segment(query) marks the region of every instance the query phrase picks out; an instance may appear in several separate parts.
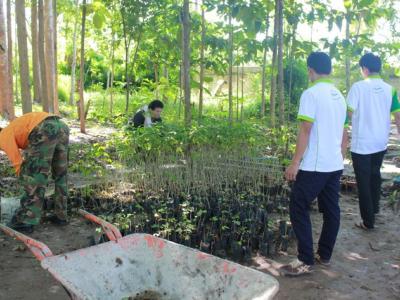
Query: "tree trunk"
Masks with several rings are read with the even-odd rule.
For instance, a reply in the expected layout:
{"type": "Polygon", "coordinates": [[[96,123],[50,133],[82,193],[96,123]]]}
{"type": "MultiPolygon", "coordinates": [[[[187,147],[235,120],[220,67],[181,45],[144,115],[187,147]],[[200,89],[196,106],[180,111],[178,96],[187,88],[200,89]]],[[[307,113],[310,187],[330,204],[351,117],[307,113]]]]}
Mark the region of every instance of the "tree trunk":
{"type": "Polygon", "coordinates": [[[8,103],[10,103],[9,97],[11,96],[9,82],[9,76],[10,76],[8,64],[7,38],[6,31],[6,14],[4,8],[4,1],[0,0],[0,115],[8,119],[9,119],[9,113],[7,110],[8,103]]]}
{"type": "Polygon", "coordinates": [[[129,48],[127,47],[125,47],[125,69],[126,89],[126,99],[125,112],[127,115],[129,107],[130,88],[129,69],[129,48]]]}
{"type": "Polygon", "coordinates": [[[31,5],[31,29],[32,51],[32,60],[33,82],[33,89],[34,93],[33,100],[37,103],[41,103],[41,95],[40,91],[41,91],[40,68],[39,60],[38,33],[38,9],[37,0],[32,0],[31,5]]]}
{"type": "MultiPolygon", "coordinates": [[[[169,85],[169,72],[166,64],[164,64],[162,68],[162,76],[165,80],[166,84],[169,85]]],[[[168,101],[168,97],[166,93],[165,94],[165,89],[163,89],[163,93],[162,98],[165,103],[168,101]]]]}
{"type": "Polygon", "coordinates": [[[284,85],[284,81],[283,58],[283,49],[284,45],[283,34],[283,0],[278,0],[279,4],[279,17],[278,44],[278,86],[277,91],[279,102],[280,113],[279,117],[280,125],[283,125],[285,120],[285,108],[284,85]]]}
{"type": "Polygon", "coordinates": [[[125,77],[126,83],[125,92],[126,92],[125,96],[126,100],[125,111],[126,115],[128,113],[129,105],[130,90],[129,69],[129,56],[131,39],[128,35],[127,28],[126,28],[124,8],[122,6],[121,10],[122,24],[123,28],[123,32],[125,48],[125,77]]]}
{"type": "Polygon", "coordinates": [[[154,77],[156,85],[155,93],[156,99],[159,99],[159,82],[160,84],[159,79],[159,66],[157,62],[156,61],[153,65],[154,69],[154,77]]]}
{"type": "Polygon", "coordinates": [[[312,0],[310,2],[311,9],[311,13],[312,17],[310,29],[310,43],[313,43],[313,39],[314,23],[314,12],[315,14],[314,7],[314,1],[312,0]]]}
{"type": "Polygon", "coordinates": [[[49,108],[48,87],[46,73],[46,56],[47,54],[45,48],[45,42],[44,11],[44,7],[43,0],[38,0],[38,10],[39,32],[38,37],[39,41],[38,41],[40,70],[41,70],[40,74],[41,88],[41,100],[43,111],[48,112],[50,111],[49,108]]]}
{"type": "Polygon", "coordinates": [[[205,37],[206,32],[205,23],[205,13],[204,6],[203,8],[204,2],[201,8],[202,21],[201,26],[201,39],[200,60],[200,81],[199,102],[199,120],[200,122],[203,114],[204,89],[204,79],[205,63],[204,59],[205,51],[205,37]]]}
{"type": "Polygon", "coordinates": [[[262,72],[262,82],[261,101],[261,117],[263,118],[265,117],[266,109],[266,72],[267,54],[268,48],[267,43],[269,24],[269,16],[267,13],[266,20],[266,35],[264,45],[263,59],[262,72]]]}
{"type": "MultiPolygon", "coordinates": [[[[73,49],[71,69],[71,86],[69,103],[70,105],[74,105],[75,84],[76,77],[76,73],[77,53],[77,38],[78,22],[78,18],[75,18],[74,22],[73,41],[73,49]]],[[[79,6],[79,0],[76,0],[75,5],[78,12],[79,6]]]]}
{"type": "Polygon", "coordinates": [[[275,3],[274,29],[273,44],[273,54],[272,58],[271,75],[271,81],[270,102],[270,118],[271,126],[275,128],[275,122],[276,114],[275,116],[276,96],[276,88],[277,82],[276,78],[277,52],[278,29],[278,1],[280,0],[276,0],[275,3]]]}
{"type": "Polygon", "coordinates": [[[297,24],[293,24],[292,34],[290,52],[290,56],[289,60],[290,64],[289,79],[288,104],[288,119],[290,122],[290,118],[292,99],[292,94],[293,86],[292,88],[293,82],[293,65],[295,49],[296,35],[297,28],[297,24]]]}
{"type": "Polygon", "coordinates": [[[189,10],[189,0],[184,0],[183,13],[183,59],[184,87],[185,109],[185,124],[187,128],[191,128],[191,121],[192,117],[191,112],[191,97],[190,74],[190,32],[191,28],[189,10]]]}
{"type": "Polygon", "coordinates": [[[79,104],[79,109],[80,125],[81,133],[86,133],[85,124],[85,117],[84,96],[84,78],[85,70],[84,72],[85,58],[85,52],[84,48],[85,44],[85,33],[86,11],[86,0],[83,0],[82,7],[82,17],[81,38],[81,43],[80,64],[80,80],[79,93],[80,97],[79,104]]]}
{"type": "Polygon", "coordinates": [[[346,93],[348,93],[350,89],[350,59],[349,52],[350,42],[349,44],[350,38],[350,22],[351,24],[349,13],[347,13],[346,18],[346,34],[347,46],[345,50],[346,52],[345,57],[345,61],[346,81],[346,93]]]}
{"type": "Polygon", "coordinates": [[[58,113],[55,109],[55,100],[56,102],[55,87],[56,78],[55,69],[55,58],[54,37],[55,33],[54,22],[54,15],[53,0],[44,0],[44,27],[45,49],[46,53],[45,58],[45,68],[47,89],[48,101],[48,107],[50,113],[58,113]]]}
{"type": "Polygon", "coordinates": [[[13,85],[13,63],[12,59],[13,55],[12,49],[13,49],[12,29],[11,10],[11,0],[7,0],[6,10],[7,18],[7,64],[8,70],[7,68],[8,76],[8,90],[7,103],[3,109],[8,115],[8,120],[13,120],[15,117],[14,105],[13,85]]]}
{"type": "Polygon", "coordinates": [[[25,0],[20,0],[15,2],[15,6],[17,27],[18,49],[19,59],[20,81],[21,87],[22,109],[24,114],[32,111],[32,101],[30,89],[29,61],[28,57],[27,36],[25,10],[25,0]]]}
{"type": "Polygon", "coordinates": [[[232,9],[230,6],[229,13],[229,41],[228,52],[229,50],[228,59],[229,68],[228,73],[229,71],[228,78],[228,93],[229,113],[229,122],[232,122],[233,112],[233,100],[232,102],[233,86],[232,78],[233,70],[233,36],[232,15],[232,9]]]}
{"type": "MultiPolygon", "coordinates": [[[[135,66],[137,60],[138,52],[140,45],[142,37],[142,23],[139,28],[139,33],[136,40],[136,45],[133,58],[131,62],[131,64],[130,69],[133,70],[135,66]]],[[[133,78],[131,75],[130,77],[130,82],[134,81],[133,80],[133,78]]]]}
{"type": "MultiPolygon", "coordinates": [[[[15,85],[14,83],[15,89],[14,95],[15,97],[15,101],[17,104],[20,100],[19,85],[18,86],[19,78],[19,71],[18,73],[19,65],[18,51],[17,30],[17,26],[14,26],[14,41],[14,57],[13,55],[15,66],[14,70],[15,76],[15,81],[14,79],[15,85]]],[[[15,25],[15,20],[14,23],[15,25]]]]}
{"type": "Polygon", "coordinates": [[[243,121],[243,114],[244,98],[244,63],[242,63],[241,80],[241,105],[240,120],[243,121]]]}
{"type": "Polygon", "coordinates": [[[57,66],[58,62],[57,55],[57,31],[58,33],[57,26],[57,4],[56,6],[57,1],[56,0],[52,0],[53,8],[53,38],[54,58],[54,62],[53,60],[54,68],[54,81],[53,85],[54,91],[54,102],[53,100],[54,106],[54,113],[58,115],[60,114],[59,109],[58,88],[58,70],[57,66]]]}
{"type": "Polygon", "coordinates": [[[115,35],[113,31],[112,30],[112,35],[111,54],[111,69],[109,90],[110,92],[110,116],[114,115],[113,114],[113,96],[114,90],[113,92],[114,74],[114,70],[115,66],[114,64],[115,48],[114,50],[115,44],[115,35]]]}
{"type": "MultiPolygon", "coordinates": [[[[239,62],[237,62],[237,66],[236,71],[237,71],[236,82],[236,121],[239,121],[239,70],[240,72],[239,66],[239,62]]],[[[237,55],[239,58],[239,54],[237,50],[237,55]]]]}

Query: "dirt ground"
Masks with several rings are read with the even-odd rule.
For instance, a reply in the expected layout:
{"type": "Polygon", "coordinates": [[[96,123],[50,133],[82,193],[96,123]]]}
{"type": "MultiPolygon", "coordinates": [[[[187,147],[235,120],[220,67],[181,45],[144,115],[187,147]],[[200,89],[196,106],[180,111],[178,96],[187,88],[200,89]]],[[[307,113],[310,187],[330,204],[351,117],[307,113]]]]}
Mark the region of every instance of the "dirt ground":
{"type": "MultiPolygon", "coordinates": [[[[290,262],[295,256],[295,249],[291,249],[289,257],[282,256],[274,260],[269,260],[259,256],[255,258],[257,269],[264,271],[276,276],[280,284],[280,290],[276,299],[390,299],[400,299],[400,219],[399,215],[395,215],[391,209],[384,208],[378,222],[379,228],[368,233],[355,228],[354,224],[359,218],[357,198],[347,195],[341,199],[342,215],[341,226],[330,268],[317,267],[314,273],[300,278],[289,278],[279,276],[277,269],[284,263],[290,262]]],[[[321,227],[321,215],[316,212],[312,214],[315,248],[321,227]]]]}
{"type": "MultiPolygon", "coordinates": [[[[34,300],[49,299],[59,300],[69,298],[61,285],[56,282],[48,272],[41,268],[40,262],[35,259],[28,249],[26,250],[22,243],[0,234],[0,299],[30,299],[34,300]]],[[[70,225],[62,228],[49,225],[40,226],[31,236],[34,238],[47,244],[54,254],[59,254],[90,246],[90,241],[96,234],[95,226],[89,225],[85,221],[78,219],[73,219],[70,225]]]]}
{"type": "MultiPolygon", "coordinates": [[[[277,269],[280,265],[294,259],[295,249],[290,249],[288,256],[281,255],[274,260],[266,259],[261,256],[255,256],[254,261],[257,269],[275,275],[280,284],[280,291],[275,299],[400,299],[400,217],[394,214],[392,210],[385,207],[382,212],[382,216],[378,222],[379,228],[371,232],[364,232],[354,228],[353,224],[358,218],[358,204],[355,197],[347,195],[342,198],[342,224],[334,254],[331,267],[327,268],[318,267],[314,274],[299,278],[290,278],[280,277],[277,269]]],[[[62,287],[45,271],[40,267],[40,263],[26,250],[22,251],[18,247],[20,243],[0,234],[0,299],[52,299],[56,300],[69,299],[62,287]]],[[[46,225],[35,231],[32,237],[44,242],[57,254],[89,246],[91,237],[95,234],[95,227],[79,219],[73,219],[70,226],[63,228],[46,225]]],[[[320,229],[321,215],[316,212],[312,214],[315,237],[320,229]]]]}
{"type": "MultiPolygon", "coordinates": [[[[275,299],[400,299],[400,215],[388,207],[388,200],[383,198],[381,215],[378,220],[378,228],[370,232],[364,232],[354,227],[354,223],[359,220],[358,202],[355,193],[342,195],[341,203],[342,213],[342,222],[331,266],[327,268],[317,267],[315,273],[299,278],[287,278],[279,276],[278,267],[295,257],[296,250],[293,246],[287,254],[282,254],[272,260],[259,256],[254,256],[254,267],[264,272],[271,274],[277,278],[280,284],[280,291],[275,299]]],[[[60,300],[69,299],[62,287],[45,271],[41,268],[40,264],[31,254],[28,250],[20,247],[20,243],[0,233],[0,299],[32,299],[36,300],[49,299],[60,300]]],[[[46,225],[41,226],[31,236],[43,242],[53,250],[54,254],[58,254],[89,246],[92,238],[95,234],[95,226],[88,224],[78,218],[74,218],[69,226],[62,228],[46,225]]],[[[385,163],[384,176],[389,184],[393,173],[400,173],[399,169],[394,166],[392,158],[397,156],[400,147],[397,142],[391,149],[385,163]]],[[[316,212],[312,213],[314,233],[316,244],[322,221],[322,216],[316,212]]]]}

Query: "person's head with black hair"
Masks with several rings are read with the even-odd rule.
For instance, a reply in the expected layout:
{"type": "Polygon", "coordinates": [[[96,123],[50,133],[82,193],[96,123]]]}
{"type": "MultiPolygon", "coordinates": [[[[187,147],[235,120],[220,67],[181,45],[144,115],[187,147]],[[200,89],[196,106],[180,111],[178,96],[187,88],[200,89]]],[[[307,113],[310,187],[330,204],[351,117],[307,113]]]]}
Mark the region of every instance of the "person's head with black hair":
{"type": "Polygon", "coordinates": [[[368,53],[364,55],[360,59],[359,63],[361,70],[361,74],[365,77],[367,77],[371,75],[378,74],[381,72],[382,64],[381,58],[378,56],[372,53],[368,53]]]}
{"type": "Polygon", "coordinates": [[[307,65],[308,69],[309,77],[312,82],[322,77],[325,77],[330,75],[332,71],[332,64],[331,59],[326,53],[322,52],[313,52],[308,56],[307,61],[307,65]]]}
{"type": "Polygon", "coordinates": [[[159,119],[161,118],[161,114],[163,110],[164,106],[163,102],[159,100],[156,99],[151,102],[150,103],[148,106],[151,116],[154,119],[159,119]]]}

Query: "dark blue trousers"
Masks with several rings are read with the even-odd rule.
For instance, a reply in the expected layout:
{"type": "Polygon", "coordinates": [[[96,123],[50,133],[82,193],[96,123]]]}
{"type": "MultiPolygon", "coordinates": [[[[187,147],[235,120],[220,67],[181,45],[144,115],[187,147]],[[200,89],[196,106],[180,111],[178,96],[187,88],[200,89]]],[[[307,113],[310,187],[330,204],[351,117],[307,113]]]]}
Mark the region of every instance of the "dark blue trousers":
{"type": "Polygon", "coordinates": [[[310,265],[314,265],[314,257],[312,231],[312,226],[309,212],[312,201],[317,198],[320,212],[323,214],[323,225],[318,245],[317,252],[322,259],[330,260],[336,240],[340,224],[339,192],[340,190],[340,178],[342,174],[342,170],[328,173],[302,171],[300,170],[298,174],[291,193],[290,202],[290,217],[293,229],[298,241],[298,259],[306,264],[310,265]]]}
{"type": "Polygon", "coordinates": [[[365,226],[369,228],[374,228],[375,220],[375,216],[379,211],[379,206],[381,191],[381,186],[382,180],[380,171],[386,151],[365,155],[357,154],[352,152],[352,160],[357,182],[359,202],[361,216],[365,226]]]}

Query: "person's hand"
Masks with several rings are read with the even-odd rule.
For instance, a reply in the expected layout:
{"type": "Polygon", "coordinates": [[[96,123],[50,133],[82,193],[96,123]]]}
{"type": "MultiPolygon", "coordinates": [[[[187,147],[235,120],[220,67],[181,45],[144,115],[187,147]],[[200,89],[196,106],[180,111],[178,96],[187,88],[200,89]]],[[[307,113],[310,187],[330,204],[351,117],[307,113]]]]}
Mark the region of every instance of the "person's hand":
{"type": "Polygon", "coordinates": [[[285,176],[286,180],[291,181],[295,181],[299,170],[300,163],[294,162],[292,162],[290,166],[286,169],[285,174],[285,176]]]}

